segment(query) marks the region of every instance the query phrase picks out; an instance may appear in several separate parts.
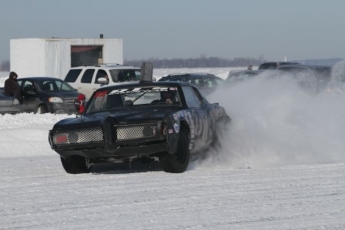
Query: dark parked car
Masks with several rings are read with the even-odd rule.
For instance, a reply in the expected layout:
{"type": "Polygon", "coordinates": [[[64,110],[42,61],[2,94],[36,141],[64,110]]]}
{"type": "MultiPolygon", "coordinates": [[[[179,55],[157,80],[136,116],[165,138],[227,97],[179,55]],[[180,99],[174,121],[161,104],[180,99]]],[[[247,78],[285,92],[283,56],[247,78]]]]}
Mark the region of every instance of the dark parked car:
{"type": "Polygon", "coordinates": [[[215,91],[217,87],[218,87],[224,83],[224,80],[212,74],[202,73],[188,73],[184,74],[171,74],[163,77],[158,81],[169,81],[186,82],[190,83],[198,87],[201,92],[205,95],[207,95],[215,91]]]}
{"type": "Polygon", "coordinates": [[[321,91],[326,90],[327,86],[331,79],[332,66],[306,65],[285,65],[279,67],[278,70],[283,72],[288,73],[298,78],[299,81],[310,86],[314,87],[317,92],[321,91]]]}
{"type": "MultiPolygon", "coordinates": [[[[103,87],[96,90],[91,97],[86,106],[80,105],[81,116],[74,118],[69,118],[62,120],[55,124],[49,134],[49,141],[52,149],[56,151],[61,157],[62,165],[67,173],[89,173],[92,164],[103,162],[126,162],[134,160],[149,159],[159,160],[163,169],[167,172],[180,173],[185,171],[189,163],[190,154],[195,154],[217,144],[218,138],[226,123],[230,122],[230,118],[226,113],[224,108],[216,104],[209,103],[202,95],[196,87],[190,84],[181,82],[161,82],[134,83],[123,85],[103,87]],[[148,99],[145,94],[152,94],[148,99]]],[[[83,104],[81,101],[75,105],[83,104]]]]}
{"type": "Polygon", "coordinates": [[[265,63],[260,64],[258,68],[259,70],[270,69],[277,69],[281,66],[286,65],[298,65],[302,63],[294,62],[267,62],[265,63]]]}
{"type": "Polygon", "coordinates": [[[19,102],[16,98],[3,95],[3,88],[0,88],[0,114],[15,114],[20,112],[20,106],[19,102]]]}
{"type": "Polygon", "coordinates": [[[235,83],[247,80],[258,75],[264,71],[262,70],[236,70],[234,71],[230,71],[226,80],[226,83],[235,83]]]}
{"type": "Polygon", "coordinates": [[[75,101],[80,93],[79,93],[67,83],[61,79],[49,77],[30,77],[26,78],[19,78],[18,81],[19,85],[21,86],[23,98],[23,102],[20,106],[21,108],[21,112],[32,112],[41,114],[49,112],[50,113],[75,113],[74,101],[75,101]]]}

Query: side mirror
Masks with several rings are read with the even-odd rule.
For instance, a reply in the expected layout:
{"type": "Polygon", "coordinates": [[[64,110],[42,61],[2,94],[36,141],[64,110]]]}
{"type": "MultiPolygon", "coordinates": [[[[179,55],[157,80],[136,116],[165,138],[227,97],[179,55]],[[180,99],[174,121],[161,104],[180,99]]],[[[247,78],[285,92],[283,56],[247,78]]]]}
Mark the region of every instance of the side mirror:
{"type": "Polygon", "coordinates": [[[219,106],[219,103],[212,103],[214,104],[219,106]]]}
{"type": "Polygon", "coordinates": [[[107,79],[104,77],[102,77],[98,79],[97,82],[99,84],[108,84],[109,83],[107,79]]]}

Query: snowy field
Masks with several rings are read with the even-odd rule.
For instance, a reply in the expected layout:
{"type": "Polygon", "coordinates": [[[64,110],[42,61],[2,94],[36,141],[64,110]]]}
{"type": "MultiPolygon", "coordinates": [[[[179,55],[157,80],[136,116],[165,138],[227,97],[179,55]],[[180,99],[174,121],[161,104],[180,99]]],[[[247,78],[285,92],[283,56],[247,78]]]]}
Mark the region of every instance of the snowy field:
{"type": "MultiPolygon", "coordinates": [[[[265,75],[234,86],[221,89],[208,97],[210,102],[218,102],[225,107],[232,120],[231,127],[223,138],[221,152],[209,152],[206,159],[192,161],[188,170],[182,174],[172,174],[164,173],[158,164],[135,164],[130,167],[126,165],[105,164],[96,166],[90,174],[78,175],[68,175],[62,168],[58,154],[51,150],[47,140],[48,132],[56,121],[70,116],[49,114],[43,115],[28,114],[10,115],[0,115],[0,229],[168,229],[225,229],[345,229],[345,94],[340,92],[332,93],[309,94],[299,88],[295,82],[285,79],[271,79],[265,75]]],[[[157,79],[166,74],[181,72],[209,72],[225,79],[231,68],[216,68],[212,69],[154,69],[154,75],[157,79]]],[[[344,63],[339,63],[334,73],[334,83],[345,73],[344,63]]],[[[0,87],[8,73],[0,72],[0,87]]]]}

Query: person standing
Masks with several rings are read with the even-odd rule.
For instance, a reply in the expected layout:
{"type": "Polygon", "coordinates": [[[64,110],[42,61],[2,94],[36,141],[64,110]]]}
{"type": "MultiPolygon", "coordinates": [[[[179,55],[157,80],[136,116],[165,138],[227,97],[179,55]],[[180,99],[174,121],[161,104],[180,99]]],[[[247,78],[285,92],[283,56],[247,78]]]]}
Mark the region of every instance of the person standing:
{"type": "Polygon", "coordinates": [[[17,81],[18,76],[14,71],[10,72],[9,77],[5,82],[4,87],[4,95],[15,97],[20,103],[21,105],[22,101],[22,96],[21,89],[17,81]]]}

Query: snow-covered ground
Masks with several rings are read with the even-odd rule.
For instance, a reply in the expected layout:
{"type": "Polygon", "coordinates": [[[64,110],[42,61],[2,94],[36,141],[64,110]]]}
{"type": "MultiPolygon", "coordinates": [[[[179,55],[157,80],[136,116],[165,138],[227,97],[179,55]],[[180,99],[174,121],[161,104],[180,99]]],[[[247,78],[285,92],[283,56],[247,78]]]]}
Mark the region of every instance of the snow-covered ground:
{"type": "MultiPolygon", "coordinates": [[[[232,120],[232,124],[222,141],[222,150],[217,153],[211,151],[206,159],[192,161],[189,168],[184,174],[169,174],[162,171],[158,164],[133,164],[131,168],[127,165],[104,164],[96,166],[90,174],[78,175],[70,175],[64,172],[58,155],[50,149],[47,138],[49,129],[59,120],[69,115],[36,114],[0,115],[0,229],[184,229],[345,229],[345,109],[344,105],[345,93],[324,93],[313,95],[302,91],[293,81],[286,79],[271,79],[264,76],[234,86],[221,89],[208,98],[210,102],[218,102],[225,107],[232,120]]],[[[165,74],[181,72],[207,72],[225,78],[231,68],[217,68],[213,69],[156,69],[153,75],[158,78],[165,74]]],[[[8,73],[0,73],[0,80],[5,79],[8,73]]],[[[342,64],[337,74],[345,73],[342,64]]]]}

